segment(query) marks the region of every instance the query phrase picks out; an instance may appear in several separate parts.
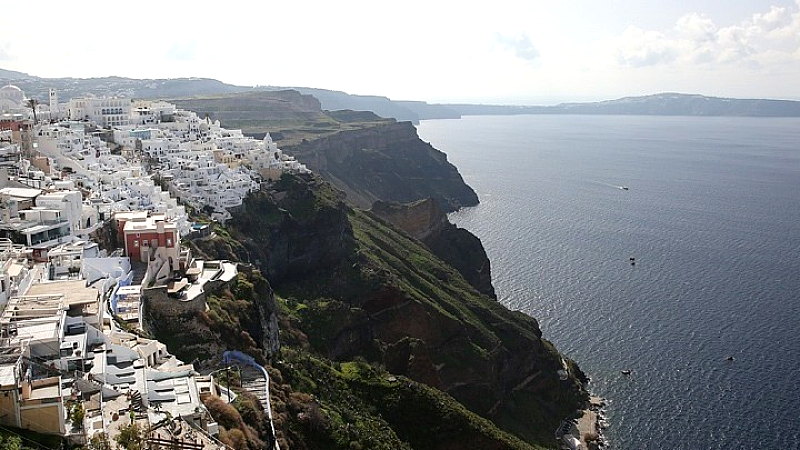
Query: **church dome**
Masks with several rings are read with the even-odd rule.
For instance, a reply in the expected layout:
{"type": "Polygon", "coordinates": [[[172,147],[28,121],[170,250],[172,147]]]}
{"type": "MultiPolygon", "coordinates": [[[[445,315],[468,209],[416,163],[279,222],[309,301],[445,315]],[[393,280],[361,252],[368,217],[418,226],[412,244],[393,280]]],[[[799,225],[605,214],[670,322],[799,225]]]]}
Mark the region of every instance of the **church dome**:
{"type": "Polygon", "coordinates": [[[23,91],[18,87],[10,84],[0,88],[0,99],[6,99],[14,101],[18,103],[24,102],[25,95],[23,91]]]}

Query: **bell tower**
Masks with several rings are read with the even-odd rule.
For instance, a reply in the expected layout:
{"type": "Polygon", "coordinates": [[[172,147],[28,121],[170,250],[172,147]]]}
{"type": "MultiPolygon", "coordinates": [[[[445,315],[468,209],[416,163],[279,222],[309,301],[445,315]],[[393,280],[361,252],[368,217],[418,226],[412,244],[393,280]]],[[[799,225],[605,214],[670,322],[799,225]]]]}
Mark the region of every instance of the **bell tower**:
{"type": "Polygon", "coordinates": [[[58,95],[55,89],[50,88],[49,93],[49,107],[50,111],[51,119],[59,118],[60,116],[58,108],[58,95]]]}

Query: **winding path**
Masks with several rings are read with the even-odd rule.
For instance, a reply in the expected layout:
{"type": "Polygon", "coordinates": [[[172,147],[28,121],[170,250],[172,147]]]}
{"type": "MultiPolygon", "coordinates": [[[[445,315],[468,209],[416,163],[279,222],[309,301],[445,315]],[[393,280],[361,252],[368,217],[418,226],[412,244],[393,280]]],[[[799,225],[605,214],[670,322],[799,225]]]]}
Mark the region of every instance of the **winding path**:
{"type": "MultiPolygon", "coordinates": [[[[271,436],[270,449],[280,450],[275,431],[271,408],[269,385],[269,375],[264,367],[255,362],[254,358],[237,350],[223,352],[223,364],[238,364],[247,366],[258,370],[263,376],[263,378],[257,378],[246,383],[247,389],[255,393],[261,402],[270,424],[271,436]]],[[[245,384],[243,381],[243,388],[245,384]]]]}

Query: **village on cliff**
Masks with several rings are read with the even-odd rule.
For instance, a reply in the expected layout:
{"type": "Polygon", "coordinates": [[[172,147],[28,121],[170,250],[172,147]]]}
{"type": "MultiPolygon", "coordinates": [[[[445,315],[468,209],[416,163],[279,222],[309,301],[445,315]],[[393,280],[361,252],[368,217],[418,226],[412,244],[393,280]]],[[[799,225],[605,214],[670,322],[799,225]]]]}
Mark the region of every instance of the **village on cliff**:
{"type": "Polygon", "coordinates": [[[222,223],[231,217],[228,209],[240,205],[247,194],[279,178],[284,172],[307,173],[306,167],[282,152],[268,135],[259,141],[166,102],[113,98],[73,98],[61,103],[55,90],[50,91],[48,104],[28,99],[20,88],[10,85],[0,88],[0,353],[0,425],[60,436],[72,443],[85,445],[94,439],[111,442],[133,423],[148,431],[147,441],[172,448],[213,449],[226,447],[215,437],[219,429],[200,399],[214,394],[230,402],[235,396],[211,374],[199,375],[193,366],[176,359],[161,342],[141,337],[146,308],[157,308],[164,315],[206,310],[206,296],[237,281],[237,265],[227,261],[205,261],[194,258],[180,242],[209,235],[209,225],[189,222],[187,205],[222,223]],[[93,239],[98,231],[112,226],[120,249],[104,249],[93,239]]]}

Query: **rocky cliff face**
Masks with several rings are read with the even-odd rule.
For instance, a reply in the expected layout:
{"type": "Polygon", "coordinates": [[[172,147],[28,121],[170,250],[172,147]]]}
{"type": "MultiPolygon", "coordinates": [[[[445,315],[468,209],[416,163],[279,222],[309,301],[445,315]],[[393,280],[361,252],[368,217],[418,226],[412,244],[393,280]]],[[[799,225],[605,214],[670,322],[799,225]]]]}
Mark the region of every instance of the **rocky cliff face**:
{"type": "Polygon", "coordinates": [[[337,362],[361,358],[379,364],[395,374],[404,375],[448,393],[476,413],[493,421],[499,427],[533,443],[552,443],[552,434],[559,423],[586,400],[582,374],[571,362],[568,379],[562,381],[556,373],[564,367],[564,358],[542,337],[535,319],[508,310],[497,302],[478,293],[463,277],[416,241],[370,213],[349,208],[333,188],[314,177],[286,177],[270,192],[259,193],[248,198],[241,209],[234,211],[228,230],[235,245],[219,246],[259,266],[269,277],[289,314],[295,333],[305,336],[311,351],[337,362]]]}
{"type": "Polygon", "coordinates": [[[348,202],[362,209],[368,209],[377,200],[407,203],[431,197],[437,201],[442,209],[449,212],[464,206],[472,206],[478,203],[477,195],[463,180],[455,167],[447,161],[447,156],[419,138],[413,125],[409,122],[394,122],[388,121],[369,128],[344,131],[318,139],[305,141],[299,144],[286,147],[284,149],[347,194],[348,202]]]}
{"type": "Polygon", "coordinates": [[[446,215],[431,198],[404,205],[379,201],[374,204],[370,211],[424,243],[435,255],[454,268],[479,292],[496,299],[496,296],[491,277],[491,265],[480,239],[467,230],[460,228],[449,222],[446,215]]]}
{"type": "Polygon", "coordinates": [[[238,279],[232,287],[207,293],[208,310],[202,311],[163,310],[152,306],[145,300],[144,317],[145,329],[167,345],[169,351],[185,362],[194,362],[198,368],[216,368],[221,362],[222,351],[230,349],[240,349],[262,360],[277,353],[280,347],[277,310],[272,288],[258,270],[246,265],[240,265],[238,279]]]}
{"type": "Polygon", "coordinates": [[[370,210],[374,214],[388,221],[396,227],[408,233],[413,237],[419,240],[423,240],[432,235],[439,234],[448,223],[447,217],[435,201],[431,198],[403,204],[381,201],[375,202],[370,210]]]}

